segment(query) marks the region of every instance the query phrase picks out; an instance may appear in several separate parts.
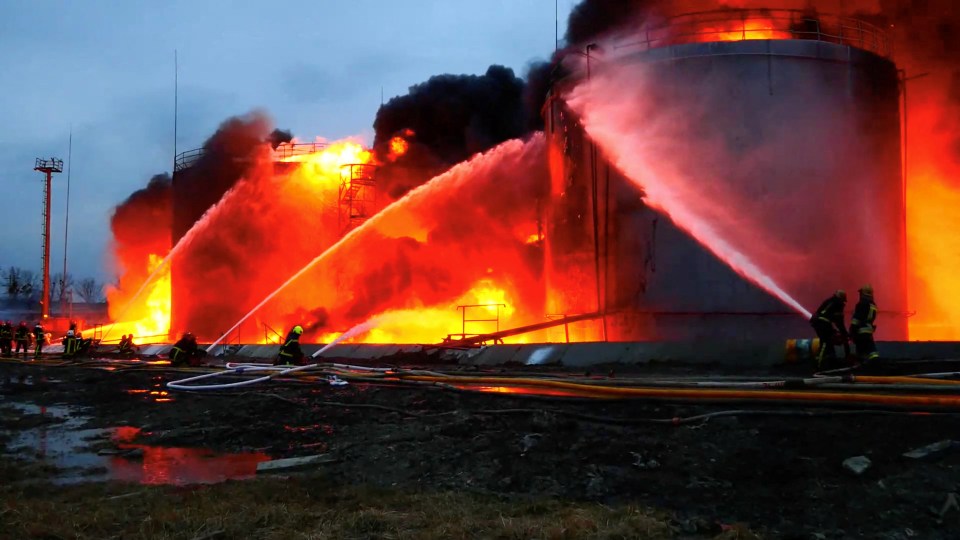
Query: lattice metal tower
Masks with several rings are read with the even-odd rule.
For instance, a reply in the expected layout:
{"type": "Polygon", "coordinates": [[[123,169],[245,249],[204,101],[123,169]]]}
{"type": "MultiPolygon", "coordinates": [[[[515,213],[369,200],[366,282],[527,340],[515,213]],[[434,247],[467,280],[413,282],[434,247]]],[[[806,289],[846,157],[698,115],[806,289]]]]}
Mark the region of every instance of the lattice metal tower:
{"type": "Polygon", "coordinates": [[[377,166],[368,164],[346,164],[341,167],[341,181],[339,191],[339,206],[338,217],[339,227],[342,233],[346,232],[362,223],[376,212],[376,186],[375,175],[377,166]]]}
{"type": "Polygon", "coordinates": [[[63,161],[55,158],[46,159],[36,158],[34,170],[44,173],[45,180],[44,189],[43,225],[42,233],[43,247],[43,284],[41,302],[41,319],[49,318],[50,308],[50,238],[51,202],[52,174],[63,172],[63,161]]]}

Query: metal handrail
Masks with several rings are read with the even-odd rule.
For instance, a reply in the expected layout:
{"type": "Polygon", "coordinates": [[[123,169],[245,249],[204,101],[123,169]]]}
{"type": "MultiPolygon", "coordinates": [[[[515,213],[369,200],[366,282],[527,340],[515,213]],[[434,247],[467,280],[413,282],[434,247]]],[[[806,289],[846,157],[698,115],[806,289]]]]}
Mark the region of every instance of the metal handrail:
{"type": "Polygon", "coordinates": [[[204,154],[204,148],[196,148],[198,149],[189,150],[177,155],[174,161],[174,169],[176,173],[190,167],[204,154]]]}
{"type": "Polygon", "coordinates": [[[263,329],[264,333],[264,340],[265,344],[280,344],[283,342],[284,336],[266,323],[262,322],[263,329]],[[272,341],[270,334],[271,332],[276,338],[276,342],[272,341]]]}
{"type": "Polygon", "coordinates": [[[292,144],[286,143],[279,146],[273,151],[274,159],[279,161],[301,155],[305,155],[318,152],[328,147],[327,143],[317,142],[312,143],[294,143],[292,144]]]}
{"type": "Polygon", "coordinates": [[[641,29],[642,39],[614,45],[616,49],[636,47],[646,50],[672,45],[702,42],[783,39],[808,40],[833,43],[859,48],[888,58],[893,56],[892,40],[886,32],[874,25],[853,18],[820,14],[813,16],[808,11],[788,10],[742,9],[698,12],[679,15],[665,19],[662,23],[641,29]]]}
{"type": "MultiPolygon", "coordinates": [[[[273,150],[273,159],[276,161],[283,161],[297,156],[310,154],[318,152],[327,147],[327,143],[319,142],[307,143],[282,144],[273,150]]],[[[182,152],[182,153],[175,155],[174,166],[175,173],[191,167],[206,153],[205,149],[202,147],[182,152]]]]}

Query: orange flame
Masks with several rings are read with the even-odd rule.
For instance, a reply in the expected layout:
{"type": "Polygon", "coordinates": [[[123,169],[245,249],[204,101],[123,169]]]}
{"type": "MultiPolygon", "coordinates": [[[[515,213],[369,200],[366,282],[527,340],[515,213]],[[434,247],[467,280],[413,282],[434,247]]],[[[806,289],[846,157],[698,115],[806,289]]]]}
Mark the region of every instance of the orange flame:
{"type": "MultiPolygon", "coordinates": [[[[126,309],[127,299],[119,289],[108,290],[110,316],[117,316],[120,311],[125,309],[124,321],[120,321],[104,327],[104,335],[110,334],[107,339],[119,339],[119,335],[132,334],[136,337],[156,338],[155,341],[164,341],[169,337],[171,317],[171,277],[168,265],[133,305],[126,309]]],[[[156,254],[150,254],[148,268],[151,273],[162,263],[163,257],[156,254]]]]}
{"type": "MultiPolygon", "coordinates": [[[[462,334],[470,335],[485,334],[530,323],[521,316],[511,301],[513,294],[490,279],[483,279],[462,296],[449,304],[422,307],[413,309],[390,310],[378,316],[379,325],[367,333],[347,341],[353,343],[396,343],[411,344],[438,343],[447,335],[459,340],[462,334]]],[[[528,343],[532,339],[529,334],[505,338],[504,343],[528,343]]],[[[322,335],[319,342],[330,342],[338,337],[339,333],[322,335]]]]}
{"type": "Polygon", "coordinates": [[[749,19],[745,21],[729,21],[714,25],[706,26],[699,29],[700,33],[699,40],[704,42],[717,41],[769,40],[774,39],[790,39],[793,35],[788,31],[778,30],[772,19],[749,19]]]}
{"type": "Polygon", "coordinates": [[[390,149],[388,157],[391,162],[396,160],[407,152],[409,148],[409,144],[403,137],[395,136],[390,140],[389,145],[390,149]]]}
{"type": "Polygon", "coordinates": [[[921,86],[911,110],[911,132],[917,136],[910,138],[910,174],[907,186],[907,220],[910,282],[909,303],[915,315],[909,319],[910,340],[960,340],[960,313],[956,310],[954,300],[960,293],[960,241],[955,232],[960,226],[960,215],[956,210],[960,205],[960,187],[955,180],[960,174],[960,169],[954,161],[950,146],[953,134],[943,128],[942,121],[947,105],[939,102],[934,96],[925,95],[921,86]]]}

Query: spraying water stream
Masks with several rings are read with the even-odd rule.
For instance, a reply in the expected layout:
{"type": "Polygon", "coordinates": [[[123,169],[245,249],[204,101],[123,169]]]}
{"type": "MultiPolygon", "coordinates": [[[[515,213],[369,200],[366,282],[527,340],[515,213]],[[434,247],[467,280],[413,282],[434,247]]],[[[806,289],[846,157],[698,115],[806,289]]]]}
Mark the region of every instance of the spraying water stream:
{"type": "MultiPolygon", "coordinates": [[[[173,247],[164,258],[154,269],[135,293],[126,302],[115,319],[117,321],[123,321],[126,315],[140,297],[170,264],[174,257],[185,249],[206,229],[219,208],[229,203],[239,184],[245,180],[241,179],[238,183],[225,193],[223,197],[214,205],[207,209],[188,231],[173,247]]],[[[105,331],[102,340],[104,342],[116,325],[110,325],[105,331]]]]}
{"type": "MultiPolygon", "coordinates": [[[[699,144],[695,125],[688,131],[683,131],[689,119],[681,116],[687,114],[695,118],[694,113],[686,110],[662,110],[645,95],[646,76],[641,65],[628,65],[610,69],[580,84],[569,93],[567,102],[582,119],[586,131],[619,170],[643,191],[643,199],[648,205],[669,217],[674,223],[736,272],[769,293],[800,314],[810,318],[810,312],[786,291],[748,252],[759,253],[766,247],[762,229],[742,216],[742,209],[718,187],[721,183],[691,172],[699,170],[688,163],[706,159],[697,152],[707,143],[699,144]],[[748,229],[752,232],[754,243],[750,245],[734,244],[727,232],[748,229]]],[[[767,249],[764,253],[775,253],[775,249],[767,249]]]]}

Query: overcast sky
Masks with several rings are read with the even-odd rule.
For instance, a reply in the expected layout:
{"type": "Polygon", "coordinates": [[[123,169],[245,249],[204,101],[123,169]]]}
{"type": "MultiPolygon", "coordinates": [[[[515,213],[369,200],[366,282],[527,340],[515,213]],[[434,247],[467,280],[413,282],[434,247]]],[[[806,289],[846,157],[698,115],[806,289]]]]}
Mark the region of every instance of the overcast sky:
{"type": "MultiPolygon", "coordinates": [[[[156,173],[171,171],[173,147],[173,54],[179,54],[179,114],[178,151],[199,147],[225,118],[258,108],[268,111],[278,127],[291,130],[299,138],[362,136],[369,142],[382,88],[386,99],[405,93],[408,87],[439,73],[483,73],[492,62],[506,65],[522,76],[529,61],[548,57],[554,42],[554,0],[380,0],[260,2],[232,0],[107,1],[103,0],[63,1],[4,0],[0,5],[0,180],[3,191],[0,219],[0,265],[41,269],[42,175],[32,170],[35,157],[55,156],[67,160],[70,126],[73,130],[69,254],[69,266],[72,274],[110,280],[114,273],[109,261],[109,218],[112,208],[156,173]]],[[[55,177],[52,239],[53,273],[62,267],[67,170],[55,177]]],[[[567,15],[575,0],[559,0],[561,37],[567,15]]]]}

